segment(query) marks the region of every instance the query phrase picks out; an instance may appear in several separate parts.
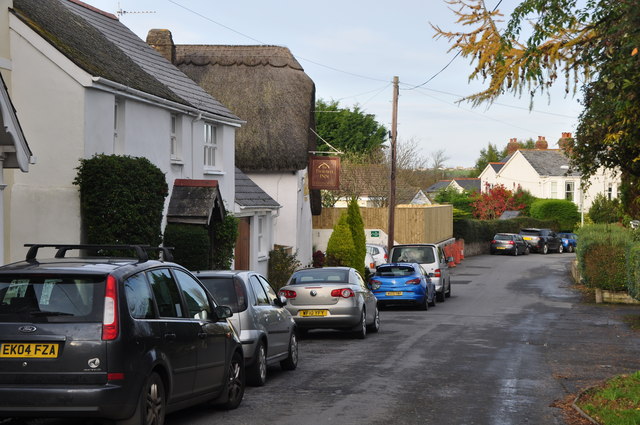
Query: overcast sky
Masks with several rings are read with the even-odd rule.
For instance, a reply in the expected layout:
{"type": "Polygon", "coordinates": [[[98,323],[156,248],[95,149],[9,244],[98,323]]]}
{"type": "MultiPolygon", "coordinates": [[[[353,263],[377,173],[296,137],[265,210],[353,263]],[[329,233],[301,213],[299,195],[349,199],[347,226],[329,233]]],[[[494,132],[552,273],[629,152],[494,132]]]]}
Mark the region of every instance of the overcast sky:
{"type": "MultiPolygon", "coordinates": [[[[350,0],[324,0],[320,2],[299,0],[240,0],[230,1],[194,0],[86,0],[90,5],[115,14],[120,10],[126,12],[119,15],[122,22],[144,40],[149,29],[156,28],[170,29],[176,44],[280,45],[288,47],[316,85],[316,98],[339,100],[342,107],[351,107],[357,104],[367,113],[374,114],[378,122],[390,128],[392,112],[392,81],[394,76],[399,76],[400,92],[398,112],[398,136],[400,141],[414,139],[425,157],[438,150],[445,150],[446,166],[473,166],[482,148],[490,142],[502,149],[512,137],[522,141],[543,135],[553,149],[562,132],[574,132],[581,108],[575,97],[564,97],[564,84],[559,84],[550,95],[536,98],[533,111],[529,111],[529,95],[518,98],[510,94],[502,96],[492,105],[473,108],[467,103],[455,103],[463,96],[480,91],[482,82],[468,82],[471,64],[460,56],[447,66],[454,56],[445,40],[435,40],[430,22],[446,29],[454,27],[455,17],[444,0],[398,0],[394,1],[350,0]]],[[[499,8],[508,14],[519,2],[515,0],[502,0],[499,8]]],[[[487,0],[488,7],[494,7],[500,0],[487,0]]]]}

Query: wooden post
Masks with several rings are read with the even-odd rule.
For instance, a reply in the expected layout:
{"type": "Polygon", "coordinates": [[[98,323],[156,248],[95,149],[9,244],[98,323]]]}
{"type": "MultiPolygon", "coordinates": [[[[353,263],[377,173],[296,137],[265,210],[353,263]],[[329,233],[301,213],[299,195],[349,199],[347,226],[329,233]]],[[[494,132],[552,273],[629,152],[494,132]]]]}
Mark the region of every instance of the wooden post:
{"type": "Polygon", "coordinates": [[[392,114],[391,137],[391,154],[389,207],[388,238],[388,250],[390,251],[394,244],[395,228],[394,229],[395,220],[396,190],[396,155],[397,133],[397,115],[399,86],[399,78],[394,75],[393,82],[393,97],[392,114]]]}

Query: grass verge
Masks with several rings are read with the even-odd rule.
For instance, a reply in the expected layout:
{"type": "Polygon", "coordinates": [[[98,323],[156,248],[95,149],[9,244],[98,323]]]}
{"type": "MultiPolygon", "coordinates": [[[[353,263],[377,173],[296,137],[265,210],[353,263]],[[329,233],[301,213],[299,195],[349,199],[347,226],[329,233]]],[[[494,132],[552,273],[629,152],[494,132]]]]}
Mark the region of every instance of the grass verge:
{"type": "Polygon", "coordinates": [[[586,413],[603,425],[635,425],[640,424],[640,371],[630,375],[622,375],[613,378],[602,385],[591,389],[583,394],[577,402],[577,405],[586,413]]]}

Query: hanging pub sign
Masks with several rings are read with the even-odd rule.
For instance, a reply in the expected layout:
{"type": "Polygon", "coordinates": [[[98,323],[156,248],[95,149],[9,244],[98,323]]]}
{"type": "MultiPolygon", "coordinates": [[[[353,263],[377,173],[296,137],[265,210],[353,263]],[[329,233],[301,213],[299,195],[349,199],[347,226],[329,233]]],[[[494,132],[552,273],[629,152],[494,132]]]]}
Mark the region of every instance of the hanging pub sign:
{"type": "Polygon", "coordinates": [[[309,172],[310,176],[309,180],[310,184],[310,189],[335,190],[340,190],[340,157],[311,156],[309,162],[309,172]]]}

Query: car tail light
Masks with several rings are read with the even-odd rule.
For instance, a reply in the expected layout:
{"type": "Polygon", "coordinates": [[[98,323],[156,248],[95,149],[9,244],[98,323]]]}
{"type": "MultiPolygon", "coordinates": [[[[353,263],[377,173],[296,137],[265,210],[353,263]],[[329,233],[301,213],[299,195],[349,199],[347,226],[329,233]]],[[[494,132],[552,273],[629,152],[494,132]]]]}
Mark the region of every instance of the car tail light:
{"type": "Polygon", "coordinates": [[[108,275],[106,280],[104,304],[103,324],[102,331],[102,340],[113,340],[117,338],[119,329],[118,328],[117,294],[117,281],[112,275],[108,275]]]}
{"type": "Polygon", "coordinates": [[[514,241],[508,241],[509,246],[510,245],[514,245],[515,244],[514,241]]]}
{"type": "Polygon", "coordinates": [[[125,374],[123,373],[108,373],[107,376],[107,380],[109,381],[120,380],[124,380],[125,378],[125,374]]]}
{"type": "Polygon", "coordinates": [[[385,262],[389,261],[388,260],[388,256],[385,252],[384,257],[385,262]]]}
{"type": "Polygon", "coordinates": [[[411,284],[416,285],[420,284],[421,280],[418,278],[414,279],[412,279],[406,282],[407,284],[411,284]]]}
{"type": "Polygon", "coordinates": [[[492,244],[496,244],[499,243],[495,240],[492,240],[491,243],[492,244]]]}
{"type": "Polygon", "coordinates": [[[351,289],[347,288],[344,288],[340,289],[335,289],[331,291],[331,296],[334,297],[341,297],[345,298],[354,297],[355,295],[353,291],[351,289]]]}
{"type": "Polygon", "coordinates": [[[369,269],[374,269],[376,268],[375,263],[376,262],[371,262],[373,263],[369,263],[369,269]]]}
{"type": "Polygon", "coordinates": [[[281,296],[283,296],[288,299],[296,298],[297,294],[295,291],[289,290],[282,290],[279,292],[281,296]]]}
{"type": "Polygon", "coordinates": [[[441,270],[439,269],[435,269],[434,272],[434,277],[441,277],[441,270]]]}
{"type": "Polygon", "coordinates": [[[378,280],[373,279],[369,281],[371,288],[371,289],[375,290],[380,288],[381,284],[382,283],[378,280]]]}

